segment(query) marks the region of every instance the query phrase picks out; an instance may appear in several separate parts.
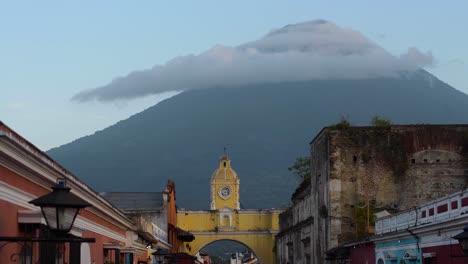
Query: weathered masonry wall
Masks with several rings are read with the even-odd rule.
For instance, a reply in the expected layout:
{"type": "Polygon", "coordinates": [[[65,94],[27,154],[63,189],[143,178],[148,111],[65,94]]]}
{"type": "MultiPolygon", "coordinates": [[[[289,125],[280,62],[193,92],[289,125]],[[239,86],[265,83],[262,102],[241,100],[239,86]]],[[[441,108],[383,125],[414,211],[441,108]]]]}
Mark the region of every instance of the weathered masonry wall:
{"type": "MultiPolygon", "coordinates": [[[[329,171],[330,167],[329,154],[329,140],[328,131],[322,130],[311,143],[311,185],[312,207],[312,215],[314,219],[314,223],[312,227],[313,238],[311,243],[312,245],[312,253],[313,259],[312,263],[322,263],[322,260],[325,259],[325,251],[329,248],[330,226],[332,225],[336,225],[335,221],[329,217],[331,205],[330,203],[340,199],[336,196],[330,197],[329,192],[329,188],[330,176],[329,171]]],[[[340,193],[334,191],[334,195],[340,193]]],[[[337,209],[333,207],[335,211],[337,209]]]]}
{"type": "Polygon", "coordinates": [[[311,186],[309,182],[304,182],[296,191],[293,195],[293,206],[281,213],[279,219],[281,232],[276,237],[276,263],[280,264],[293,263],[312,263],[312,244],[311,244],[313,224],[312,209],[312,201],[311,186]]]}
{"type": "Polygon", "coordinates": [[[323,263],[324,253],[328,250],[353,240],[361,238],[373,232],[367,225],[373,226],[372,214],[368,214],[367,209],[371,213],[384,210],[391,212],[397,212],[454,192],[468,188],[468,125],[409,125],[407,126],[375,127],[350,127],[339,129],[325,128],[311,143],[312,178],[311,182],[313,198],[315,249],[319,258],[315,263],[323,263]]]}

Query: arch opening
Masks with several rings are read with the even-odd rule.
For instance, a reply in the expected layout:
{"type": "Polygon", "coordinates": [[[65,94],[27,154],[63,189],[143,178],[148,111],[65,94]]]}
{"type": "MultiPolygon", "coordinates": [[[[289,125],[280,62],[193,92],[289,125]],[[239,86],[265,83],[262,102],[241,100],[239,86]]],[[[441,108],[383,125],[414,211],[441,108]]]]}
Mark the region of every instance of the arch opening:
{"type": "Polygon", "coordinates": [[[252,264],[261,264],[260,260],[256,253],[247,245],[237,240],[231,239],[218,239],[210,242],[201,247],[195,255],[201,259],[206,259],[206,263],[219,264],[228,264],[232,263],[241,264],[247,263],[252,264]]]}

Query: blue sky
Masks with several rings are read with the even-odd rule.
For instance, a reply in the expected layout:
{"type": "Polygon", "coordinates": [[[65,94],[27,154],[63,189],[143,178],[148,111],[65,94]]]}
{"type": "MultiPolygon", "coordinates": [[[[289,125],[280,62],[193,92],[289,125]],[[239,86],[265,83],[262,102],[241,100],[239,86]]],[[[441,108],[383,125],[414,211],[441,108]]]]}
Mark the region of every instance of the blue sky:
{"type": "Polygon", "coordinates": [[[157,64],[162,64],[176,56],[199,53],[217,44],[233,46],[260,38],[273,29],[289,24],[321,18],[331,21],[342,27],[351,28],[361,32],[384,48],[394,54],[400,54],[413,46],[424,51],[431,50],[436,60],[436,65],[427,69],[443,81],[468,94],[468,53],[466,49],[468,42],[466,11],[468,7],[468,1],[260,1],[115,1],[0,1],[0,119],[42,149],[46,150],[101,129],[142,110],[175,93],[171,93],[123,102],[101,103],[94,102],[80,103],[69,101],[73,95],[83,90],[107,84],[111,80],[135,70],[147,69],[157,64]]]}

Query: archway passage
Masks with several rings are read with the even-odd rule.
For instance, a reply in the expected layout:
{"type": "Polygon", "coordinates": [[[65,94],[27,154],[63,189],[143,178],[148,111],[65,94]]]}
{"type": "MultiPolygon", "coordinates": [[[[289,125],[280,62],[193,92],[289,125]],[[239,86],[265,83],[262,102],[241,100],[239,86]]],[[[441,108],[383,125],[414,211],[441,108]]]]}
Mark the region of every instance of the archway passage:
{"type": "MultiPolygon", "coordinates": [[[[211,177],[211,210],[178,210],[177,217],[177,226],[192,233],[195,237],[195,240],[184,244],[184,251],[189,254],[194,255],[198,253],[204,247],[216,241],[225,240],[236,241],[242,244],[251,250],[256,256],[259,263],[271,264],[275,264],[275,255],[273,251],[275,243],[275,235],[279,233],[279,214],[283,211],[279,209],[240,209],[240,205],[239,191],[240,181],[236,173],[231,166],[230,160],[225,154],[220,158],[219,165],[211,177]]],[[[222,252],[229,254],[235,252],[222,252]]]]}
{"type": "Polygon", "coordinates": [[[197,255],[206,256],[210,258],[212,264],[219,264],[242,263],[261,263],[259,259],[253,250],[246,245],[238,241],[233,240],[229,239],[221,239],[209,243],[201,248],[197,254],[197,255]]]}
{"type": "MultiPolygon", "coordinates": [[[[257,258],[259,263],[270,264],[275,263],[273,248],[274,248],[274,235],[268,232],[258,232],[253,231],[247,232],[208,232],[192,231],[195,236],[195,240],[184,245],[186,252],[190,254],[194,255],[201,251],[206,246],[218,241],[235,241],[241,244],[250,250],[257,258]]],[[[233,252],[224,252],[228,254],[233,252]]]]}

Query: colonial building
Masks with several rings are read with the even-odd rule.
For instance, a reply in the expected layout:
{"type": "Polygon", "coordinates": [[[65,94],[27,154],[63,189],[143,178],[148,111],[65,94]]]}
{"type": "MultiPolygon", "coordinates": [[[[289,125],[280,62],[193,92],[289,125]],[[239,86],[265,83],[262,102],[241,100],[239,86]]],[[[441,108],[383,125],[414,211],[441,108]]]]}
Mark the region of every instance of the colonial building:
{"type": "Polygon", "coordinates": [[[366,236],[374,231],[372,213],[385,209],[390,212],[396,212],[408,209],[431,200],[466,188],[468,181],[466,173],[468,169],[467,155],[468,151],[468,125],[407,125],[405,126],[377,127],[329,127],[322,130],[311,143],[312,192],[314,196],[314,218],[312,246],[316,259],[315,263],[321,263],[325,258],[333,259],[334,255],[333,249],[343,244],[366,236]]]}
{"type": "Polygon", "coordinates": [[[136,223],[79,179],[25,139],[4,124],[0,122],[0,237],[35,237],[42,238],[46,237],[48,230],[39,208],[28,202],[51,191],[51,186],[55,185],[57,179],[64,179],[73,194],[88,202],[92,206],[81,210],[71,231],[72,236],[87,238],[95,238],[95,243],[67,243],[64,250],[46,243],[22,243],[0,242],[0,263],[9,263],[13,262],[22,263],[102,263],[109,261],[116,263],[147,263],[150,251],[146,248],[150,240],[139,232],[136,223]]]}
{"type": "Polygon", "coordinates": [[[280,232],[276,237],[276,260],[278,264],[295,263],[311,263],[312,258],[311,251],[311,244],[313,219],[312,212],[312,199],[311,186],[309,181],[304,181],[295,192],[292,196],[293,205],[279,215],[280,232]]]}
{"type": "Polygon", "coordinates": [[[169,255],[174,254],[179,254],[179,256],[183,256],[179,253],[184,253],[184,242],[192,242],[195,238],[193,234],[178,227],[177,226],[177,216],[176,193],[175,184],[173,181],[169,180],[164,192],[167,196],[167,221],[168,237],[168,241],[171,246],[169,251],[169,255]]]}
{"type": "Polygon", "coordinates": [[[464,231],[464,227],[468,225],[468,189],[419,205],[419,206],[391,215],[380,218],[376,220],[376,234],[371,239],[375,245],[375,263],[381,264],[394,262],[399,263],[405,262],[440,264],[451,263],[455,264],[468,262],[468,257],[463,254],[459,242],[452,237],[464,231]]]}
{"type": "Polygon", "coordinates": [[[175,190],[175,183],[169,180],[164,192],[104,192],[100,193],[104,198],[123,211],[136,224],[137,232],[149,242],[147,247],[164,253],[165,257],[165,263],[194,263],[195,257],[189,255],[183,252],[183,242],[190,242],[195,239],[193,234],[176,227],[177,223],[177,214],[175,190]]]}
{"type": "MultiPolygon", "coordinates": [[[[390,213],[397,213],[451,193],[463,190],[468,186],[468,125],[405,125],[362,127],[351,127],[344,124],[323,128],[310,144],[311,154],[311,170],[310,193],[312,197],[311,244],[310,242],[311,263],[340,263],[349,258],[351,253],[360,264],[370,260],[362,258],[365,252],[374,252],[375,245],[367,240],[375,231],[375,222],[374,213],[385,210],[390,213]]],[[[295,260],[293,263],[308,263],[304,259],[299,262],[295,256],[304,250],[300,247],[295,247],[293,241],[289,244],[295,260]]],[[[281,232],[280,242],[283,237],[294,236],[292,227],[290,232],[281,232]]],[[[287,244],[276,252],[290,252],[287,244]]],[[[281,219],[292,219],[297,212],[291,210],[292,217],[281,217],[281,219]]],[[[279,258],[287,260],[290,256],[284,253],[279,258]]],[[[404,243],[411,243],[410,239],[404,243]]]]}
{"type": "Polygon", "coordinates": [[[146,237],[149,242],[148,246],[153,248],[153,243],[158,244],[160,248],[168,250],[172,247],[168,242],[167,229],[167,204],[168,196],[163,192],[102,192],[101,195],[112,204],[121,210],[136,224],[136,228],[140,235],[146,237]]]}
{"type": "Polygon", "coordinates": [[[455,264],[468,263],[468,256],[463,253],[459,242],[454,237],[463,232],[468,223],[468,189],[421,204],[413,208],[394,214],[377,214],[382,216],[377,218],[375,222],[375,235],[343,245],[335,250],[336,256],[341,262],[350,263],[384,264],[399,263],[418,263],[443,264],[450,263],[455,264]]]}
{"type": "Polygon", "coordinates": [[[231,160],[225,155],[220,158],[218,167],[211,176],[211,201],[210,206],[211,210],[179,210],[177,215],[178,219],[177,223],[179,227],[191,232],[197,238],[193,241],[185,244],[185,251],[191,254],[196,254],[205,246],[216,241],[223,240],[233,240],[239,242],[249,248],[259,260],[260,263],[275,263],[274,252],[274,238],[279,229],[278,222],[278,215],[283,210],[271,209],[240,209],[239,195],[240,181],[237,174],[231,166],[231,160]]]}

